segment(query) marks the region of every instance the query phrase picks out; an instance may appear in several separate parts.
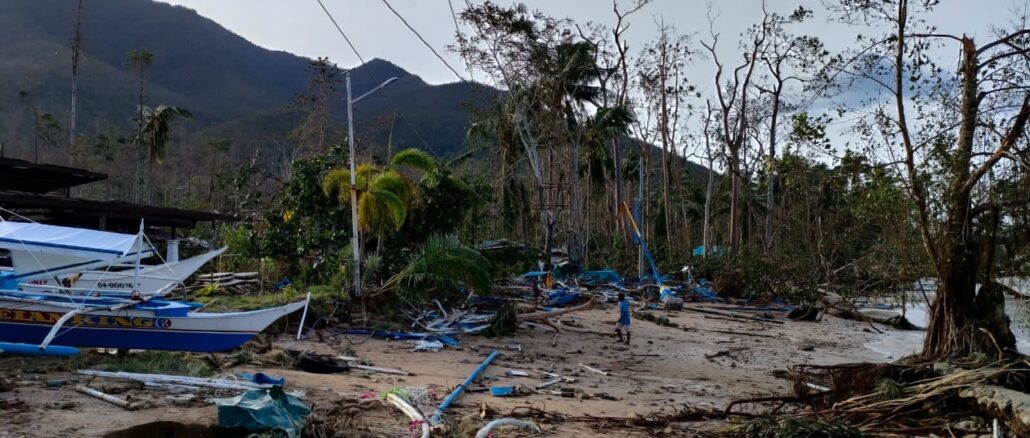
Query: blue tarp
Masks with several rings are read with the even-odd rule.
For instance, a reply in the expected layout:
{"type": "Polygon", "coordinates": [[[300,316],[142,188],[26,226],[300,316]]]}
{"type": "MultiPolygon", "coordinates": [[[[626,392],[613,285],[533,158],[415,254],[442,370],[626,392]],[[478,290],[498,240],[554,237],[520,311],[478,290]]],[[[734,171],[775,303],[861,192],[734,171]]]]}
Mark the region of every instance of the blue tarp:
{"type": "Polygon", "coordinates": [[[270,376],[260,372],[253,374],[242,372],[237,375],[242,378],[249,381],[260,384],[270,384],[278,386],[282,386],[285,385],[285,378],[281,376],[276,377],[270,376]]]}
{"type": "Polygon", "coordinates": [[[563,289],[552,291],[548,296],[548,306],[564,306],[569,304],[579,298],[579,293],[570,291],[563,289]]]}
{"type": "Polygon", "coordinates": [[[600,270],[584,271],[579,274],[579,279],[581,282],[593,285],[599,285],[612,283],[619,284],[623,282],[623,278],[620,274],[613,270],[607,269],[600,270]]]}
{"type": "Polygon", "coordinates": [[[281,430],[291,438],[299,437],[305,424],[305,417],[311,413],[310,408],[299,399],[283,392],[279,386],[268,390],[259,390],[249,391],[239,396],[227,398],[214,398],[210,400],[218,406],[218,423],[220,427],[235,428],[243,428],[251,430],[281,430]]]}
{"type": "Polygon", "coordinates": [[[704,286],[701,286],[693,288],[692,293],[699,297],[700,299],[704,300],[713,301],[718,299],[717,294],[713,290],[708,287],[704,286]]]}

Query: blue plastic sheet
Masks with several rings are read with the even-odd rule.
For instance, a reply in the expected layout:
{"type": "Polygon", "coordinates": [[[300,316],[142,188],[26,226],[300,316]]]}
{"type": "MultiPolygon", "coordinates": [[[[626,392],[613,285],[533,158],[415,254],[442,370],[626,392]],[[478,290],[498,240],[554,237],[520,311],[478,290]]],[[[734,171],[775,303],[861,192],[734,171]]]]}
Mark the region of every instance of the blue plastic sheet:
{"type": "Polygon", "coordinates": [[[583,283],[592,285],[615,284],[621,284],[623,281],[623,277],[616,271],[609,269],[600,270],[584,271],[579,274],[579,280],[583,283]]]}
{"type": "Polygon", "coordinates": [[[209,400],[218,406],[218,426],[230,428],[244,428],[250,430],[281,430],[290,438],[299,437],[305,424],[305,417],[311,413],[310,408],[299,399],[286,393],[278,386],[269,390],[259,390],[249,391],[236,397],[224,398],[214,398],[209,400]]]}
{"type": "Polygon", "coordinates": [[[548,296],[548,306],[564,306],[569,304],[579,298],[579,293],[570,291],[563,289],[552,291],[548,296]]]}
{"type": "Polygon", "coordinates": [[[717,294],[713,290],[708,287],[703,286],[693,288],[692,293],[698,297],[703,300],[714,301],[718,299],[717,294]]]}
{"type": "Polygon", "coordinates": [[[285,378],[281,376],[276,377],[270,376],[260,372],[253,374],[241,372],[237,375],[242,378],[255,383],[264,384],[270,384],[278,386],[282,386],[285,385],[285,378]]]}

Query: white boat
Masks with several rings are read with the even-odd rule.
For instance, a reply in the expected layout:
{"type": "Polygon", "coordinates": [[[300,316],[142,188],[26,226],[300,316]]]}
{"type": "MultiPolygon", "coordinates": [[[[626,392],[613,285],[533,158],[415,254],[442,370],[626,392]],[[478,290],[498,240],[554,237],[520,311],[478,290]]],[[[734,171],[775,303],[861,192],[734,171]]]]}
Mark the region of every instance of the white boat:
{"type": "Polygon", "coordinates": [[[143,241],[142,236],[24,222],[0,221],[0,246],[9,252],[12,266],[0,271],[0,289],[15,290],[20,284],[40,280],[56,280],[66,275],[134,261],[154,254],[154,249],[143,241]]]}
{"type": "Polygon", "coordinates": [[[26,291],[40,292],[62,290],[83,293],[99,292],[109,295],[127,295],[137,291],[145,295],[171,287],[176,288],[204,265],[226,251],[227,246],[210,252],[176,262],[140,267],[138,281],[134,281],[135,273],[131,266],[121,266],[122,270],[94,270],[62,276],[59,282],[52,278],[43,278],[31,280],[19,284],[19,288],[26,291]]]}
{"type": "Polygon", "coordinates": [[[197,303],[161,300],[160,296],[174,285],[169,285],[148,295],[134,294],[130,297],[78,292],[74,288],[54,287],[46,291],[29,291],[17,289],[18,284],[41,278],[57,279],[68,273],[134,261],[131,282],[140,285],[140,259],[154,250],[144,242],[141,223],[140,234],[132,235],[29,223],[0,221],[0,244],[10,252],[13,266],[0,272],[0,341],[39,344],[41,351],[54,341],[58,345],[115,348],[187,351],[221,351],[237,347],[283,316],[307,306],[309,299],[277,307],[249,312],[211,313],[200,312],[197,303]]]}

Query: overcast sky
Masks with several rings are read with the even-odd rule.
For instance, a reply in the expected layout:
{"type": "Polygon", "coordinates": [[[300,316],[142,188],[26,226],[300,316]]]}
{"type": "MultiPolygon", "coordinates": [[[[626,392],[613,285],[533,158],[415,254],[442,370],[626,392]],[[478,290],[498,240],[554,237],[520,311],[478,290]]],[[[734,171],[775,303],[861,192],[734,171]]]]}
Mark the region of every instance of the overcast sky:
{"type": "MultiPolygon", "coordinates": [[[[354,67],[360,63],[315,0],[159,0],[188,7],[262,47],[285,51],[310,58],[326,56],[342,67],[354,67]]],[[[383,58],[435,85],[459,80],[387,7],[383,0],[322,0],[365,59],[383,58]]],[[[974,35],[980,43],[990,40],[994,26],[1009,27],[1019,11],[1030,10],[1030,0],[943,0],[926,19],[942,33],[974,35]]],[[[706,0],[655,0],[631,17],[626,39],[634,52],[655,38],[659,21],[675,27],[678,33],[697,39],[711,39],[706,0]]],[[[453,42],[456,29],[451,4],[459,13],[466,0],[387,0],[463,77],[468,74],[460,57],[446,49],[453,42]]],[[[861,29],[836,22],[823,5],[825,0],[766,0],[768,10],[786,15],[801,5],[814,11],[813,18],[791,29],[791,33],[812,35],[820,38],[831,52],[840,52],[855,44],[856,34],[881,35],[883,30],[861,29]]],[[[714,31],[720,35],[719,56],[728,65],[739,61],[738,47],[739,35],[762,17],[762,0],[712,0],[717,15],[714,31]]],[[[528,7],[554,17],[571,19],[578,23],[594,22],[613,26],[612,0],[522,0],[528,7]]],[[[842,103],[850,107],[870,105],[871,100],[884,100],[883,89],[869,81],[814,103],[804,109],[812,114],[831,113],[842,103]]],[[[838,156],[859,139],[851,134],[853,123],[863,111],[835,118],[826,131],[839,148],[827,158],[838,156]]],[[[697,60],[688,68],[687,77],[702,93],[702,100],[712,95],[714,66],[707,60],[697,60]]],[[[949,46],[935,52],[938,62],[946,68],[957,65],[958,47],[949,46]]],[[[618,0],[624,10],[637,0],[618,0]]],[[[477,73],[474,79],[485,83],[483,74],[477,73]]],[[[691,99],[688,104],[703,105],[698,99],[691,99]]],[[[501,4],[519,3],[506,0],[493,0],[501,4]]]]}
{"type": "MultiPolygon", "coordinates": [[[[307,57],[327,56],[342,67],[358,65],[358,59],[345,44],[315,0],[162,0],[169,3],[187,6],[232,31],[263,47],[285,51],[307,57]]],[[[391,13],[382,0],[323,0],[364,58],[384,58],[432,83],[454,82],[458,79],[391,13]]],[[[987,38],[990,25],[1007,25],[1014,9],[1027,9],[1030,0],[944,0],[930,19],[944,33],[968,33],[987,38]]],[[[707,39],[709,30],[705,0],[655,0],[632,18],[627,40],[637,49],[655,37],[656,20],[676,26],[679,32],[707,39]]],[[[448,0],[389,0],[390,4],[444,56],[460,73],[465,74],[461,58],[445,49],[454,41],[455,25],[448,0]]],[[[832,49],[840,49],[852,42],[858,30],[831,22],[820,0],[766,0],[770,10],[786,14],[801,5],[816,11],[816,16],[800,30],[819,37],[832,49]]],[[[568,17],[579,23],[593,22],[613,24],[612,0],[525,0],[521,3],[555,17],[568,17]]],[[[723,0],[714,2],[720,13],[716,23],[716,31],[722,34],[720,45],[726,50],[735,49],[737,36],[748,26],[761,19],[761,0],[723,0]]],[[[712,82],[703,62],[698,62],[694,81],[702,85],[712,82]]],[[[457,13],[465,4],[465,0],[451,0],[457,13]]],[[[620,0],[625,7],[635,0],[620,0]]],[[[503,0],[494,0],[501,4],[516,3],[503,0]]]]}

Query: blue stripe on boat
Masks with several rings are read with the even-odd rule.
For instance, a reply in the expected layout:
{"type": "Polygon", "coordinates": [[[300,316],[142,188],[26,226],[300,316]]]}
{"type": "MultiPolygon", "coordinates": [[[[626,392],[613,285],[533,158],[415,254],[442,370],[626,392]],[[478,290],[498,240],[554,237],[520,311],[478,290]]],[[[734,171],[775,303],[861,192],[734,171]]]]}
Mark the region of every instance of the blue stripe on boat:
{"type": "MultiPolygon", "coordinates": [[[[54,342],[66,346],[182,351],[203,352],[216,352],[236,348],[254,337],[258,333],[252,332],[216,332],[157,330],[135,330],[120,328],[83,327],[79,326],[60,330],[54,342]]],[[[0,331],[4,341],[39,345],[53,326],[40,324],[0,323],[0,331]]]]}

